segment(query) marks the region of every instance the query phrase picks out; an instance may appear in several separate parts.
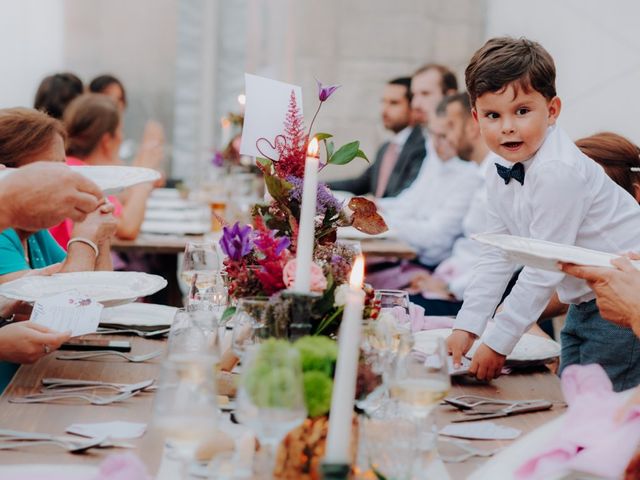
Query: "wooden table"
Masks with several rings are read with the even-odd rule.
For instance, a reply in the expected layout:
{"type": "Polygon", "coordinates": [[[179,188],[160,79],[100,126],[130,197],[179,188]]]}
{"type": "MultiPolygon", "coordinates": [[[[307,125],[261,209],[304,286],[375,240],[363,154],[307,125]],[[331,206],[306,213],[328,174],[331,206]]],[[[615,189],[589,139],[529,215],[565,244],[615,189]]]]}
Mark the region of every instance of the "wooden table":
{"type": "MultiPolygon", "coordinates": [[[[53,354],[33,365],[21,367],[8,388],[0,399],[0,428],[59,434],[63,434],[65,427],[73,423],[124,420],[139,422],[149,422],[152,414],[152,393],[142,393],[123,402],[106,406],[97,406],[53,404],[10,404],[7,397],[38,392],[43,377],[59,377],[77,379],[88,379],[129,383],[157,377],[160,360],[136,364],[117,361],[60,361],[53,354]]],[[[483,384],[466,379],[456,379],[450,395],[469,393],[508,399],[545,399],[558,403],[551,411],[526,414],[492,421],[499,424],[519,428],[525,434],[555,417],[564,411],[561,404],[563,400],[558,378],[544,367],[534,372],[513,374],[499,378],[490,384],[483,384]]],[[[16,451],[0,451],[0,464],[38,463],[42,464],[79,463],[99,464],[108,454],[118,451],[113,449],[95,449],[84,455],[74,455],[66,453],[55,447],[34,447],[16,451]]],[[[150,472],[156,472],[160,464],[162,452],[162,441],[147,433],[142,439],[131,441],[138,447],[134,451],[142,458],[150,472]]],[[[487,459],[474,458],[459,464],[445,464],[452,480],[465,478],[487,459]]],[[[132,342],[132,354],[146,353],[164,347],[161,341],[128,337],[132,342]]],[[[439,406],[436,411],[437,424],[441,427],[461,414],[448,406],[439,406]]],[[[490,448],[506,445],[510,442],[483,442],[480,446],[490,448]]]]}

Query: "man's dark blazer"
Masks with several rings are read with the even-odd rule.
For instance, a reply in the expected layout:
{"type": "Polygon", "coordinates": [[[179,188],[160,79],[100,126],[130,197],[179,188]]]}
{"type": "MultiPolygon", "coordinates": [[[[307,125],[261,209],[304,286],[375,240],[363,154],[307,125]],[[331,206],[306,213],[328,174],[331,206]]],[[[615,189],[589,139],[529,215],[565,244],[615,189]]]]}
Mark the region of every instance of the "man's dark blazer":
{"type": "MultiPolygon", "coordinates": [[[[426,156],[425,140],[420,127],[416,126],[412,130],[403,147],[388,181],[383,197],[395,197],[414,181],[426,156]]],[[[381,146],[376,155],[375,161],[358,177],[351,179],[329,182],[330,189],[343,190],[351,192],[356,195],[375,194],[377,187],[382,160],[389,145],[389,141],[381,146]]]]}

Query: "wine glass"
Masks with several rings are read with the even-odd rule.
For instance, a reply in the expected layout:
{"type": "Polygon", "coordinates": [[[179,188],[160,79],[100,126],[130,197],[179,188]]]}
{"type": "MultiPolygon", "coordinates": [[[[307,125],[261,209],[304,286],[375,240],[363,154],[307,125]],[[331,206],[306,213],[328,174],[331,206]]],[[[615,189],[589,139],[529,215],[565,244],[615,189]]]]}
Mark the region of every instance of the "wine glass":
{"type": "Polygon", "coordinates": [[[232,339],[231,343],[233,352],[241,359],[248,348],[268,337],[265,332],[266,328],[265,313],[268,302],[267,297],[247,297],[239,300],[233,317],[231,321],[233,324],[232,339]]]}
{"type": "Polygon", "coordinates": [[[403,406],[409,410],[416,419],[421,420],[426,419],[430,413],[448,393],[451,387],[447,363],[447,354],[444,339],[438,337],[422,338],[418,347],[414,344],[412,339],[410,344],[399,352],[392,367],[389,377],[389,390],[391,398],[396,400],[403,406]]]}
{"type": "Polygon", "coordinates": [[[191,357],[210,356],[217,365],[220,357],[220,344],[218,324],[214,315],[210,312],[197,310],[191,311],[184,309],[178,309],[170,329],[167,350],[169,359],[176,361],[188,361],[191,357]]]}
{"type": "Polygon", "coordinates": [[[381,289],[375,291],[374,299],[379,303],[381,312],[392,310],[396,307],[402,307],[408,316],[409,312],[409,296],[407,291],[401,290],[381,289]]]}
{"type": "Polygon", "coordinates": [[[298,351],[284,340],[271,339],[263,343],[250,348],[246,354],[238,392],[236,413],[240,422],[252,429],[264,448],[256,472],[265,478],[271,478],[275,462],[275,453],[278,445],[288,432],[303,422],[306,417],[301,363],[298,351]]]}
{"type": "Polygon", "coordinates": [[[222,283],[218,281],[218,273],[220,270],[220,257],[218,253],[216,245],[212,242],[190,242],[186,245],[182,263],[181,276],[182,280],[189,285],[188,304],[195,300],[197,295],[204,294],[211,289],[215,289],[216,285],[222,283]]]}
{"type": "Polygon", "coordinates": [[[171,454],[181,461],[182,469],[182,478],[187,479],[190,463],[199,444],[204,440],[210,437],[217,427],[218,412],[215,379],[213,373],[214,366],[210,356],[193,355],[186,361],[175,361],[168,359],[163,362],[156,391],[152,421],[152,428],[164,437],[171,448],[171,454]]]}

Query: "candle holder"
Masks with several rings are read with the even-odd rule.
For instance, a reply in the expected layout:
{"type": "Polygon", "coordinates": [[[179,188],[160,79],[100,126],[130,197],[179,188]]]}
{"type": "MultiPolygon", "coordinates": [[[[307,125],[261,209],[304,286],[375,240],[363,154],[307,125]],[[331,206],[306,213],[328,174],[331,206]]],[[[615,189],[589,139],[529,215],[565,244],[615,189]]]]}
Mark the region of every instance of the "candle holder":
{"type": "Polygon", "coordinates": [[[289,290],[282,293],[283,298],[290,302],[289,313],[288,339],[295,340],[311,333],[312,325],[312,312],[313,306],[317,300],[321,298],[321,294],[312,292],[306,293],[301,293],[289,290]]]}
{"type": "Polygon", "coordinates": [[[322,462],[320,467],[323,480],[347,480],[350,476],[350,472],[351,468],[349,464],[344,463],[328,463],[322,462]]]}

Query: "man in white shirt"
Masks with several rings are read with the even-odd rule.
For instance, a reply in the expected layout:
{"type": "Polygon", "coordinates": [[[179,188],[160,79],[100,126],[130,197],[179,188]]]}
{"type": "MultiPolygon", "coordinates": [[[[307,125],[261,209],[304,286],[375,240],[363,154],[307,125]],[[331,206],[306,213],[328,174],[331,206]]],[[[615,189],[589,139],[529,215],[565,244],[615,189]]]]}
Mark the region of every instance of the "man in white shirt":
{"type": "MultiPolygon", "coordinates": [[[[474,109],[473,113],[487,146],[500,157],[495,169],[488,170],[486,181],[488,198],[487,231],[492,233],[516,235],[608,252],[640,251],[640,208],[634,198],[611,180],[600,166],[583,154],[556,124],[561,105],[555,89],[555,68],[552,57],[538,44],[525,39],[505,38],[490,39],[473,57],[466,71],[466,83],[474,109]]],[[[599,314],[592,291],[584,281],[563,274],[526,266],[495,317],[495,326],[487,331],[473,357],[469,372],[481,379],[490,379],[499,375],[505,359],[523,334],[538,319],[556,289],[561,302],[571,304],[563,332],[561,369],[572,364],[599,363],[605,370],[617,391],[640,383],[640,344],[632,331],[606,322],[599,314]],[[564,336],[568,327],[574,334],[572,338],[564,336]]],[[[498,248],[486,247],[465,294],[465,302],[454,323],[454,330],[447,343],[455,364],[459,364],[461,357],[483,333],[516,267],[498,248]]]]}
{"type": "Polygon", "coordinates": [[[411,290],[418,294],[410,296],[412,301],[424,307],[427,315],[455,315],[462,305],[463,293],[471,278],[471,271],[481,256],[482,244],[471,239],[471,235],[486,231],[486,221],[487,197],[484,185],[484,179],[488,165],[492,163],[490,159],[492,155],[481,136],[477,123],[473,121],[468,93],[464,92],[446,97],[442,103],[445,111],[446,125],[446,137],[450,144],[455,146],[458,156],[463,159],[478,165],[477,174],[481,179],[482,184],[475,193],[462,224],[464,235],[456,240],[451,255],[438,266],[433,274],[425,271],[416,274],[411,281],[411,290]]]}
{"type": "Polygon", "coordinates": [[[372,194],[378,198],[395,196],[409,186],[415,180],[425,155],[424,139],[420,126],[411,126],[411,77],[401,77],[389,81],[385,86],[382,99],[382,118],[385,129],[389,130],[394,133],[393,138],[382,145],[378,151],[374,162],[360,176],[350,179],[334,181],[329,183],[331,189],[348,191],[356,195],[372,194]]]}

